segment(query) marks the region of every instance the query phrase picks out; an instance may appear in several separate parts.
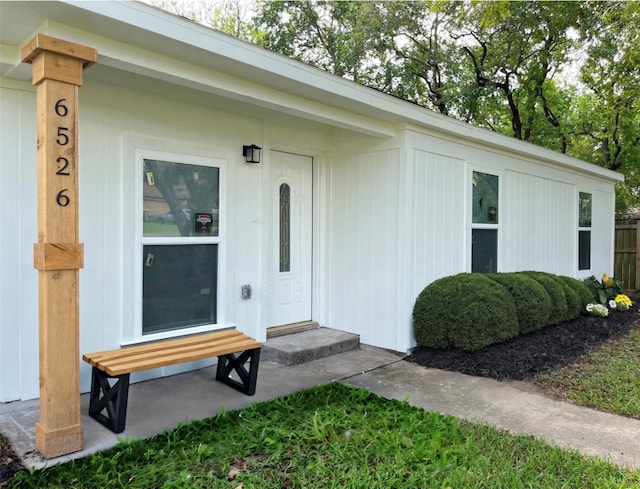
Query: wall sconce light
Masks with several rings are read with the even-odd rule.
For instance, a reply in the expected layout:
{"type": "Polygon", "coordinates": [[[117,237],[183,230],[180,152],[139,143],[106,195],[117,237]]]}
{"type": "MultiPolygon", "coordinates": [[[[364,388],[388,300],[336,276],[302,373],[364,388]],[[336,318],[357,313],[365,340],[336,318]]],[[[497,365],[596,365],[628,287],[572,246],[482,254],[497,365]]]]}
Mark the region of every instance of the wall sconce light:
{"type": "Polygon", "coordinates": [[[247,163],[260,163],[261,150],[262,148],[254,144],[250,145],[243,145],[243,151],[242,153],[247,163]]]}

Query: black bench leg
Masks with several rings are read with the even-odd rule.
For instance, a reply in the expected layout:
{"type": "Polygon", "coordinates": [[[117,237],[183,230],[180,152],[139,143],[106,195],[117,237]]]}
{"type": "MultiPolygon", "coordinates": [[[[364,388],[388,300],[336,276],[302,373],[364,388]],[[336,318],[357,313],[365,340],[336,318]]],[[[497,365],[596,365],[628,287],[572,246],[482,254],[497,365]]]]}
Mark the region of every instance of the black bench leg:
{"type": "Polygon", "coordinates": [[[92,380],[89,410],[89,415],[97,421],[115,433],[121,433],[125,428],[126,414],[127,408],[130,374],[125,374],[115,377],[110,376],[100,369],[93,367],[92,372],[92,380]],[[110,384],[109,379],[117,379],[113,385],[110,384]]]}
{"type": "Polygon", "coordinates": [[[255,395],[260,353],[260,348],[254,348],[256,349],[246,350],[236,357],[233,353],[225,355],[219,356],[216,375],[216,380],[222,382],[247,395],[255,395]],[[233,379],[230,374],[235,371],[240,381],[233,379]],[[249,371],[245,367],[245,363],[249,360],[249,371]]]}

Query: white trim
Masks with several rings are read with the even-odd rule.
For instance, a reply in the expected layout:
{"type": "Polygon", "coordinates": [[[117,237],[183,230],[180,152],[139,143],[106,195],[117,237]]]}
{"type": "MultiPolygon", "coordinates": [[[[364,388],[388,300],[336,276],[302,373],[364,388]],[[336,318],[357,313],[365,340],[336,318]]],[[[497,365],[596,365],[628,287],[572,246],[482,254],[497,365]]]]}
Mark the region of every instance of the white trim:
{"type": "Polygon", "coordinates": [[[473,246],[473,229],[497,230],[496,244],[497,248],[496,253],[496,272],[500,271],[503,259],[502,252],[503,248],[501,227],[504,220],[503,211],[503,176],[504,170],[487,167],[473,164],[468,164],[468,173],[467,192],[464,193],[468,196],[467,204],[467,228],[468,232],[467,241],[467,254],[468,260],[466,268],[467,272],[472,272],[473,246]],[[497,223],[473,223],[473,173],[477,172],[498,177],[498,198],[497,223]]]}
{"type": "Polygon", "coordinates": [[[594,205],[594,190],[576,187],[574,207],[574,211],[575,215],[574,219],[574,223],[577,224],[575,234],[575,257],[576,255],[575,265],[576,275],[587,277],[592,275],[593,261],[592,251],[593,249],[593,243],[592,239],[593,235],[594,205]],[[589,231],[590,235],[589,250],[589,269],[580,269],[580,231],[589,231]],[[591,226],[580,226],[580,193],[588,194],[591,198],[591,226]]]}
{"type": "Polygon", "coordinates": [[[219,158],[146,149],[137,147],[134,150],[134,159],[135,175],[140,176],[143,171],[143,159],[150,159],[219,168],[219,223],[217,236],[205,237],[143,237],[143,210],[143,187],[141,178],[135,178],[134,189],[134,239],[132,245],[135,250],[133,261],[133,321],[123,323],[121,345],[127,345],[223,329],[236,326],[227,322],[230,313],[227,311],[226,284],[228,280],[228,269],[226,253],[226,216],[227,212],[226,187],[226,173],[227,161],[219,158]],[[142,294],[143,248],[144,244],[218,244],[217,295],[216,299],[217,309],[216,313],[217,323],[150,334],[142,334],[142,294]]]}

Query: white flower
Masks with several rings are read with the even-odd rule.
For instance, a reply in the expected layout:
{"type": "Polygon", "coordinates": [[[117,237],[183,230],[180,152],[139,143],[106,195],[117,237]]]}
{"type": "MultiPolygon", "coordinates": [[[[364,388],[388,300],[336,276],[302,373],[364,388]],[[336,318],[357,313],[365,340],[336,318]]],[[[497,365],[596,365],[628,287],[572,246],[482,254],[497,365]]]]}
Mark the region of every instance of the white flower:
{"type": "Polygon", "coordinates": [[[607,317],[609,313],[609,312],[608,308],[601,304],[591,303],[586,306],[587,311],[592,315],[602,317],[607,317]]]}
{"type": "Polygon", "coordinates": [[[612,309],[616,309],[617,307],[615,300],[610,300],[609,303],[609,307],[612,309]]]}

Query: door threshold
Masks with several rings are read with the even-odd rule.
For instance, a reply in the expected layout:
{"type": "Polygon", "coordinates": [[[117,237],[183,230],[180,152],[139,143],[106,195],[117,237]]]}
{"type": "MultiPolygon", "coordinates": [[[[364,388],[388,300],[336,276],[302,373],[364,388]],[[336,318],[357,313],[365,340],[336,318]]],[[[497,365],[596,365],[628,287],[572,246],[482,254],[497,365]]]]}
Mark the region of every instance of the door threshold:
{"type": "Polygon", "coordinates": [[[267,328],[267,339],[296,333],[308,330],[315,329],[319,328],[319,324],[315,321],[303,321],[301,322],[293,323],[271,327],[267,328]]]}

